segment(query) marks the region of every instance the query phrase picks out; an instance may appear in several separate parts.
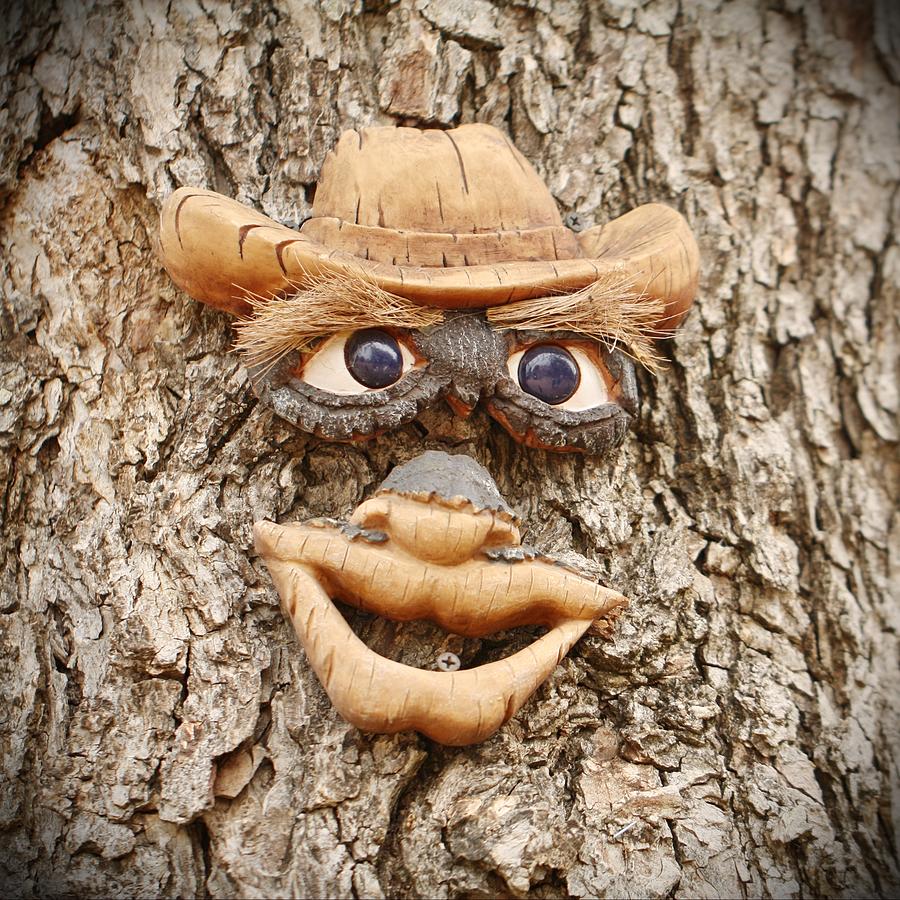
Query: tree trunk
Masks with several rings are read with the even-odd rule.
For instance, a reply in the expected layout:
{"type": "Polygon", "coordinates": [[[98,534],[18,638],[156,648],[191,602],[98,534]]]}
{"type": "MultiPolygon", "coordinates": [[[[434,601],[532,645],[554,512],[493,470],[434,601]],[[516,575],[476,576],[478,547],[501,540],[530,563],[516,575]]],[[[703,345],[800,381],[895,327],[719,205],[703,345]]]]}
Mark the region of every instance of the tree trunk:
{"type": "MultiPolygon", "coordinates": [[[[217,0],[14,6],[4,14],[0,170],[0,400],[2,747],[0,886],[15,896],[704,897],[897,896],[900,816],[897,381],[899,19],[890,2],[837,2],[510,0],[276,0],[232,7],[217,0]],[[478,120],[501,127],[541,172],[574,229],[604,222],[648,200],[669,203],[687,215],[702,247],[701,293],[656,379],[641,374],[642,413],[622,449],[604,459],[550,454],[517,446],[481,410],[465,421],[443,408],[366,444],[335,445],[301,434],[257,402],[236,356],[228,317],[194,303],[172,285],[153,254],[159,204],[178,185],[210,186],[292,226],[306,217],[323,158],[344,128],[389,123],[442,126],[478,120]],[[446,749],[414,734],[362,735],[333,710],[283,617],[268,574],[252,549],[252,521],[347,515],[393,467],[429,447],[469,453],[489,469],[539,549],[594,559],[599,579],[632,598],[612,640],[586,636],[522,711],[487,743],[446,749]]],[[[357,614],[353,624],[376,650],[412,659],[422,646],[489,654],[498,642],[448,638],[429,625],[395,626],[357,614]]]]}

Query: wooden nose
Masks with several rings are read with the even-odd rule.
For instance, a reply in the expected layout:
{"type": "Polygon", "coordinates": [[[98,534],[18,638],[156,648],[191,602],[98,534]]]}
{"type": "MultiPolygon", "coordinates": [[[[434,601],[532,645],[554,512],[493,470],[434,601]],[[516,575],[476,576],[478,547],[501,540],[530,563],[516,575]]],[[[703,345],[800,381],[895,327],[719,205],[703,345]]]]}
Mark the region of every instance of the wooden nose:
{"type": "Polygon", "coordinates": [[[391,540],[417,559],[440,565],[455,565],[470,559],[479,551],[499,547],[518,546],[521,540],[518,528],[492,510],[455,509],[433,500],[423,501],[405,497],[388,495],[373,498],[360,505],[349,521],[363,528],[387,532],[391,540]]]}

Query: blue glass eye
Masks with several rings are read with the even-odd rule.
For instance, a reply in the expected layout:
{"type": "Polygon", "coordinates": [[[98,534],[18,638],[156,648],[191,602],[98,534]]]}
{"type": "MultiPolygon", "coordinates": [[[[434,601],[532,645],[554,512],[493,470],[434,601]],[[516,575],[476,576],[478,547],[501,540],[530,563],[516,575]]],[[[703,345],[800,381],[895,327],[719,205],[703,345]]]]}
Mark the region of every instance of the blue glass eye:
{"type": "Polygon", "coordinates": [[[551,405],[562,403],[574,394],[580,384],[580,370],[573,356],[565,348],[555,345],[546,344],[532,346],[521,357],[518,367],[518,378],[521,388],[527,393],[551,405]]]}
{"type": "Polygon", "coordinates": [[[387,387],[400,379],[403,368],[403,358],[397,340],[387,332],[380,329],[366,329],[354,333],[346,342],[344,350],[345,365],[353,378],[366,387],[374,389],[387,387]]]}

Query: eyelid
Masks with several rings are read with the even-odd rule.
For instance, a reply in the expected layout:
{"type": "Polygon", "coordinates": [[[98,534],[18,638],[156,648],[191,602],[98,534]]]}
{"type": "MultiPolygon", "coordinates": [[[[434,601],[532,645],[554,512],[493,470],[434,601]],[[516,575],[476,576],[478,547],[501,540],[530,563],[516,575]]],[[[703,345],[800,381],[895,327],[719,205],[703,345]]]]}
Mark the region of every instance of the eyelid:
{"type": "MultiPolygon", "coordinates": [[[[382,388],[369,388],[357,381],[346,368],[344,352],[346,342],[355,332],[355,329],[337,333],[320,344],[310,353],[304,357],[299,374],[300,379],[311,386],[332,394],[347,396],[375,393],[386,390],[393,385],[382,388]]],[[[404,340],[402,335],[394,334],[400,350],[402,361],[402,369],[399,381],[411,370],[421,367],[421,363],[404,340]]]]}
{"type": "Polygon", "coordinates": [[[521,388],[518,378],[519,363],[525,352],[533,346],[554,345],[565,348],[574,358],[580,372],[580,383],[575,392],[566,400],[557,404],[547,404],[548,408],[570,411],[579,411],[596,408],[613,400],[605,374],[605,370],[595,353],[591,353],[581,342],[551,341],[536,341],[526,346],[521,346],[510,355],[507,361],[507,372],[514,383],[521,388]]]}

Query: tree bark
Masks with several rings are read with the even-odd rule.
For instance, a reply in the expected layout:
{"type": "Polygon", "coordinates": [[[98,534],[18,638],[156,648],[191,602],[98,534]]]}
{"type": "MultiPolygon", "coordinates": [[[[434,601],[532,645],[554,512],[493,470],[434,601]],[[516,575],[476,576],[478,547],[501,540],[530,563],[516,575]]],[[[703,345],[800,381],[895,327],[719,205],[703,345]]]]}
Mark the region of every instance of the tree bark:
{"type": "MultiPolygon", "coordinates": [[[[0,164],[0,488],[2,492],[0,886],[18,896],[701,897],[897,896],[900,787],[897,291],[899,283],[898,16],[891,3],[572,0],[335,0],[137,2],[16,4],[4,15],[0,164]],[[179,184],[214,188],[293,226],[307,216],[321,162],[343,129],[372,124],[448,125],[479,120],[502,128],[545,176],[571,227],[591,227],[650,200],[672,204],[687,215],[702,247],[701,292],[657,379],[641,374],[642,415],[620,451],[600,460],[522,449],[480,411],[463,421],[444,409],[363,445],[333,445],[297,432],[256,401],[231,346],[229,317],[197,305],[171,285],[153,253],[159,204],[179,184]],[[362,735],[333,711],[282,615],[267,572],[252,550],[252,521],[347,515],[393,467],[427,448],[464,450],[488,468],[526,526],[525,540],[550,553],[577,552],[595,561],[599,579],[633,599],[612,640],[586,636],[534,698],[495,738],[473,748],[442,748],[414,734],[362,735]]],[[[457,639],[426,625],[395,626],[356,614],[353,623],[379,653],[422,663],[447,648],[476,659],[531,639],[518,631],[494,642],[457,639]]]]}

